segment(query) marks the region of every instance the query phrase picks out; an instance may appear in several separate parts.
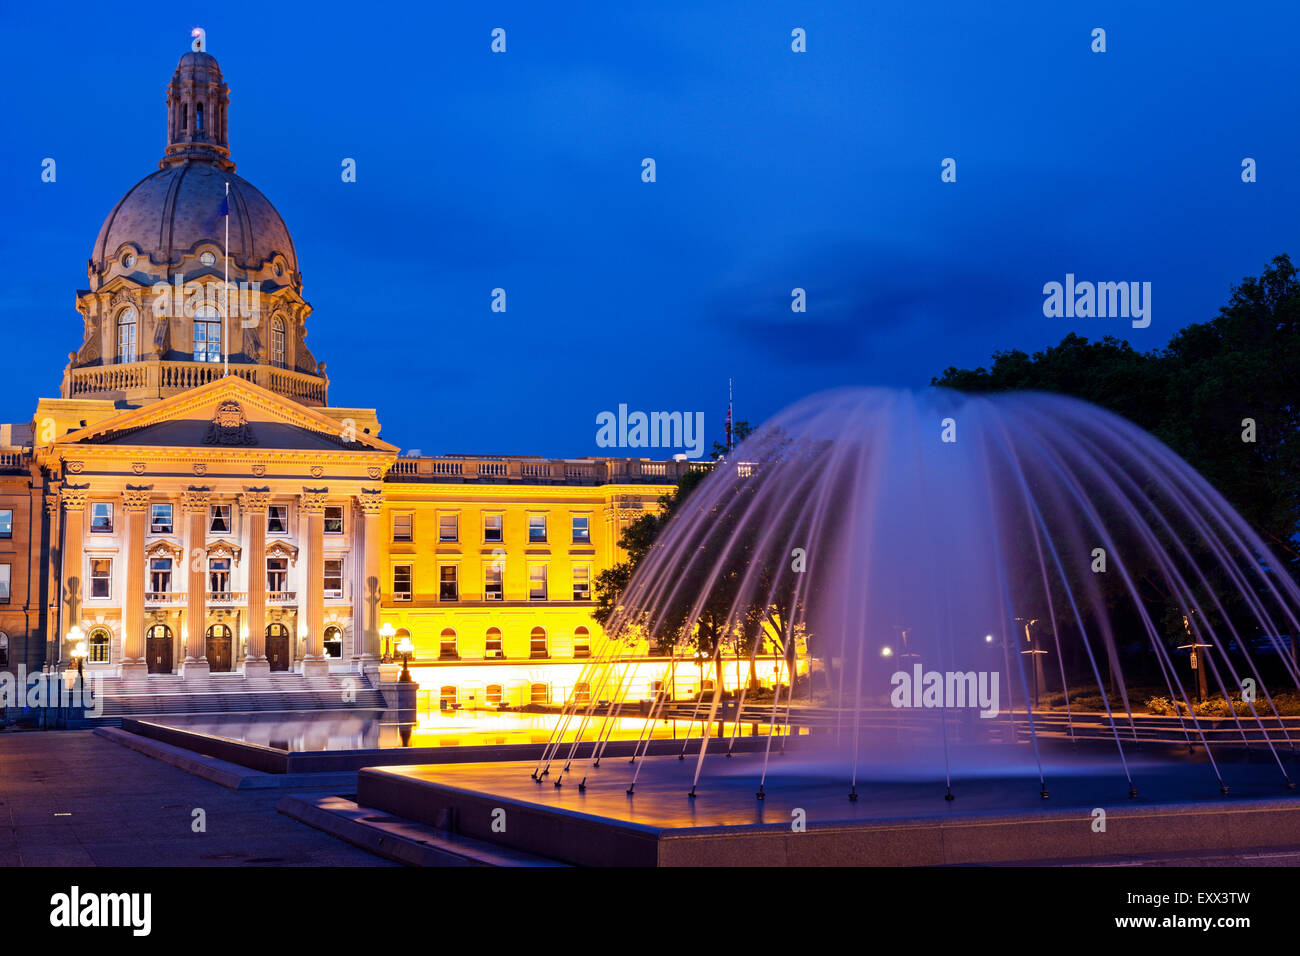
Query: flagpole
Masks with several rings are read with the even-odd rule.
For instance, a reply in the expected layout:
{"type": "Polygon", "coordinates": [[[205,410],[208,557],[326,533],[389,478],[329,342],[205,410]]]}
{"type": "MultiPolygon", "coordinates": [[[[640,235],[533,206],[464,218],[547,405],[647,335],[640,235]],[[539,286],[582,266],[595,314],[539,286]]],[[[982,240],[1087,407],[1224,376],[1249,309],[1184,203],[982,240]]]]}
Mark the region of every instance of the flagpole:
{"type": "Polygon", "coordinates": [[[223,376],[229,376],[228,350],[229,346],[228,334],[229,326],[228,272],[229,262],[229,206],[228,202],[229,190],[228,180],[225,184],[225,239],[223,269],[223,295],[224,299],[223,318],[223,376]]]}

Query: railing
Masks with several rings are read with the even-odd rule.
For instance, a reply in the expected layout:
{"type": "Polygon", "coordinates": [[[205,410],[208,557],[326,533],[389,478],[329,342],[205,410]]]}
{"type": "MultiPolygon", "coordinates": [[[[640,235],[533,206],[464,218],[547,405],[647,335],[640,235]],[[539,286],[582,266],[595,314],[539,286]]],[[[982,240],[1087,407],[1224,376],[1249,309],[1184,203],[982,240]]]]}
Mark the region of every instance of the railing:
{"type": "Polygon", "coordinates": [[[454,482],[473,482],[477,481],[593,485],[622,483],[668,485],[675,484],[684,474],[713,468],[714,462],[678,460],[658,461],[610,458],[570,459],[546,459],[518,457],[403,457],[396,461],[386,477],[391,481],[454,482]]]}
{"type": "Polygon", "coordinates": [[[160,592],[146,591],[145,596],[145,602],[146,606],[166,606],[181,603],[184,599],[185,595],[181,592],[160,592]]]}
{"type": "Polygon", "coordinates": [[[267,602],[273,604],[292,604],[296,603],[296,591],[267,591],[267,602]]]}
{"type": "Polygon", "coordinates": [[[220,591],[207,591],[207,603],[210,605],[232,605],[245,603],[246,599],[246,592],[220,591]]]}
{"type": "MultiPolygon", "coordinates": [[[[72,369],[66,379],[64,391],[67,398],[95,397],[128,398],[161,397],[204,385],[225,375],[224,364],[219,362],[191,362],[142,361],[133,363],[72,369]]],[[[266,365],[233,363],[228,367],[231,374],[307,405],[327,405],[328,379],[324,376],[266,365]]]]}
{"type": "Polygon", "coordinates": [[[26,453],[19,451],[0,451],[0,470],[22,469],[25,470],[28,466],[30,462],[30,458],[26,453]]]}

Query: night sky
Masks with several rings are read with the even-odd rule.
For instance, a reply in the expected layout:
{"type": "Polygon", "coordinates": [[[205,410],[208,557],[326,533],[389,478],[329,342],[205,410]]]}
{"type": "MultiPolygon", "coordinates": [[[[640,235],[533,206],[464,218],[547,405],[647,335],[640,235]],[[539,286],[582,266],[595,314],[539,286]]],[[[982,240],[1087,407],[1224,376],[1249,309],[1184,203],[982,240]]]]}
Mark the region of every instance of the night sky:
{"type": "Polygon", "coordinates": [[[165,86],[199,25],[231,88],[231,158],[282,214],[294,236],[312,315],[308,344],[329,369],[332,405],[377,407],[387,440],[428,453],[595,455],[596,414],[619,408],[704,412],[709,439],[720,438],[729,377],[735,380],[737,416],[757,423],[804,394],[847,383],[923,387],[948,365],[984,365],[995,349],[1041,349],[1069,333],[1125,336],[1142,349],[1162,346],[1179,326],[1212,318],[1237,282],[1296,245],[1300,158],[1295,44],[1300,4],[1280,2],[767,2],[707,4],[421,4],[398,14],[367,4],[6,4],[0,11],[1,318],[5,346],[0,421],[30,421],[38,396],[56,396],[65,359],[82,341],[73,301],[101,221],[130,186],[156,168],[165,144],[165,86]],[[1116,318],[1045,318],[1042,286],[1069,273],[1083,280],[1152,282],[1152,323],[1144,330],[1116,318]],[[490,52],[492,28],[507,30],[507,53],[490,52]],[[358,182],[341,182],[342,158],[357,159],[358,182]],[[1258,182],[1241,182],[1242,158],[1257,160],[1258,182]],[[807,289],[807,313],[790,311],[793,288],[807,289]],[[42,158],[57,160],[57,183],[41,182],[42,158]],[[957,182],[940,182],[943,158],[957,159],[957,182]],[[490,311],[493,288],[506,288],[508,312],[490,311]],[[656,159],[657,183],[641,182],[642,158],[656,159]],[[807,30],[807,53],[791,52],[793,28],[807,30]],[[1106,29],[1106,53],[1091,52],[1093,28],[1106,29]]]}

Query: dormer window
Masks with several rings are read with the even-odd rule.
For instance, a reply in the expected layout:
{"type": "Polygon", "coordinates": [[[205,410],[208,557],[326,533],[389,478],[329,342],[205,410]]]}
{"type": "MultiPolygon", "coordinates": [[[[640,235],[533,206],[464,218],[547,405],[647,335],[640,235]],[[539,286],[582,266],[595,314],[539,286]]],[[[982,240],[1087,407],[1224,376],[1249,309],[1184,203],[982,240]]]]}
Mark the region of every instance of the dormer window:
{"type": "Polygon", "coordinates": [[[117,316],[117,338],[116,361],[120,363],[131,363],[137,361],[136,310],[129,306],[120,311],[117,316]]]}

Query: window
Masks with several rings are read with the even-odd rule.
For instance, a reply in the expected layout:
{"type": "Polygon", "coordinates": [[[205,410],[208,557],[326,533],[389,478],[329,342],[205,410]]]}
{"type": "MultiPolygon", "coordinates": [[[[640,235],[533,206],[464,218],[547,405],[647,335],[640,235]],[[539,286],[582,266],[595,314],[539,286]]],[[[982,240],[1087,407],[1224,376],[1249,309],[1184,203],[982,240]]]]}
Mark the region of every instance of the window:
{"type": "Polygon", "coordinates": [[[285,324],[282,318],[278,315],[273,319],[272,328],[272,339],[271,360],[273,365],[280,368],[285,368],[287,364],[286,333],[285,324]]]}
{"type": "Polygon", "coordinates": [[[530,600],[547,600],[547,569],[545,565],[532,565],[529,569],[530,589],[529,594],[530,600]]]}
{"type": "Polygon", "coordinates": [[[112,533],[114,528],[114,507],[112,503],[106,502],[96,502],[91,504],[91,520],[90,531],[97,533],[112,533]]]}
{"type": "Polygon", "coordinates": [[[456,632],[453,628],[447,627],[442,630],[440,636],[440,644],[439,655],[440,659],[457,659],[459,655],[457,651],[457,636],[456,632]]]}
{"type": "Polygon", "coordinates": [[[173,562],[171,558],[152,558],[150,562],[150,572],[149,589],[152,595],[157,596],[167,595],[172,589],[172,578],[173,562]]]}
{"type": "Polygon", "coordinates": [[[547,637],[545,629],[539,626],[533,628],[530,635],[530,659],[540,659],[548,657],[547,637]]]}
{"type": "Polygon", "coordinates": [[[181,130],[188,130],[188,104],[182,104],[181,121],[181,130]]]}
{"type": "Polygon", "coordinates": [[[7,668],[9,663],[8,657],[9,641],[8,636],[0,631],[0,668],[7,668]]]}
{"type": "Polygon", "coordinates": [[[589,516],[585,515],[572,515],[572,543],[577,544],[586,544],[590,542],[589,516]]]}
{"type": "MultiPolygon", "coordinates": [[[[282,557],[266,558],[266,587],[269,593],[284,592],[288,590],[288,559],[282,557]]],[[[328,580],[325,587],[328,594],[328,580]]]]}
{"type": "Polygon", "coordinates": [[[490,684],[486,686],[485,695],[485,699],[488,704],[495,705],[501,704],[503,696],[503,687],[499,684],[490,684]]]}
{"type": "Polygon", "coordinates": [[[392,541],[397,542],[413,542],[413,513],[394,513],[392,517],[392,541]]]}
{"type": "Polygon", "coordinates": [[[546,525],[546,515],[529,515],[528,520],[529,543],[545,543],[547,540],[546,525]]]}
{"type": "Polygon", "coordinates": [[[231,558],[212,558],[209,562],[209,590],[218,595],[228,595],[230,590],[230,576],[231,558]]]}
{"type": "Polygon", "coordinates": [[[137,361],[137,340],[136,336],[137,326],[137,313],[133,307],[128,306],[120,311],[117,315],[116,329],[117,335],[117,343],[115,357],[117,363],[132,363],[137,361]]]}
{"type": "Polygon", "coordinates": [[[584,626],[579,626],[575,629],[573,641],[573,656],[576,658],[590,658],[590,637],[588,628],[584,626]]]}
{"type": "Polygon", "coordinates": [[[151,507],[150,534],[172,534],[174,529],[173,516],[173,506],[169,504],[153,504],[151,507]]]}
{"type": "Polygon", "coordinates": [[[575,565],[572,570],[573,580],[573,601],[587,601],[591,600],[590,589],[590,567],[586,565],[575,565]]]}
{"type": "Polygon", "coordinates": [[[91,663],[110,663],[110,656],[111,636],[108,630],[104,628],[95,628],[90,634],[87,640],[87,648],[88,652],[87,661],[91,663]]]}
{"type": "Polygon", "coordinates": [[[548,685],[544,683],[533,683],[530,687],[530,703],[535,704],[545,704],[549,702],[549,692],[548,685]]]}
{"type": "Polygon", "coordinates": [[[196,132],[201,132],[204,128],[204,104],[200,101],[196,106],[196,115],[195,128],[196,132]]]}
{"type": "Polygon", "coordinates": [[[288,507],[284,505],[270,505],[267,511],[267,534],[288,534],[288,507]]]}
{"type": "Polygon", "coordinates": [[[90,560],[91,572],[91,578],[90,597],[96,599],[108,599],[111,595],[112,559],[105,558],[90,560]]]}
{"type": "Polygon", "coordinates": [[[343,630],[337,626],[331,625],[324,630],[324,648],[326,657],[336,659],[342,658],[343,652],[343,630]]]}
{"type": "Polygon", "coordinates": [[[579,682],[574,684],[573,697],[574,704],[585,705],[590,703],[590,685],[586,682],[579,682]]]}
{"type": "Polygon", "coordinates": [[[500,658],[504,657],[504,653],[502,643],[502,635],[500,629],[496,627],[490,627],[486,633],[485,656],[489,658],[500,658]]]}
{"type": "Polygon", "coordinates": [[[219,363],[223,361],[221,315],[215,306],[201,305],[194,312],[193,361],[198,362],[219,363]]]}
{"type": "Polygon", "coordinates": [[[216,534],[229,534],[231,529],[231,505],[211,505],[210,510],[210,517],[209,532],[216,534]]]}
{"type": "Polygon", "coordinates": [[[326,559],[324,563],[324,596],[330,598],[343,598],[343,559],[326,559]]]}
{"type": "Polygon", "coordinates": [[[10,602],[11,583],[11,565],[7,563],[5,564],[0,564],[0,603],[7,604],[10,602]]]}
{"type": "Polygon", "coordinates": [[[12,518],[13,514],[12,510],[0,510],[0,539],[12,539],[12,518]]]}
{"type": "Polygon", "coordinates": [[[456,686],[452,685],[443,685],[440,689],[440,709],[450,709],[458,702],[458,694],[456,686]]]}
{"type": "Polygon", "coordinates": [[[503,541],[503,515],[499,514],[484,514],[484,543],[500,542],[503,541]]]}
{"type": "Polygon", "coordinates": [[[457,573],[457,565],[442,565],[439,569],[440,586],[439,595],[439,601],[458,601],[457,573]]]}
{"type": "Polygon", "coordinates": [[[214,253],[210,251],[204,251],[199,258],[202,265],[207,266],[211,266],[215,264],[216,258],[214,253]]]}
{"type": "Polygon", "coordinates": [[[324,526],[323,530],[325,534],[344,534],[344,510],[342,506],[326,506],[324,513],[324,526]]]}
{"type": "Polygon", "coordinates": [[[393,595],[395,601],[412,601],[412,565],[396,565],[393,570],[393,595]]]}
{"type": "Polygon", "coordinates": [[[497,562],[485,567],[484,599],[488,601],[503,601],[503,572],[504,568],[501,563],[497,562]]]}
{"type": "Polygon", "coordinates": [[[458,542],[458,514],[439,514],[439,542],[458,542]]]}

